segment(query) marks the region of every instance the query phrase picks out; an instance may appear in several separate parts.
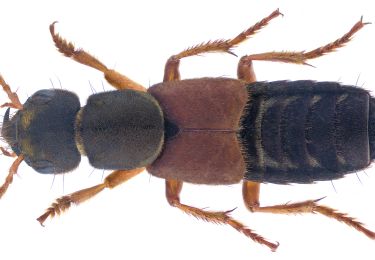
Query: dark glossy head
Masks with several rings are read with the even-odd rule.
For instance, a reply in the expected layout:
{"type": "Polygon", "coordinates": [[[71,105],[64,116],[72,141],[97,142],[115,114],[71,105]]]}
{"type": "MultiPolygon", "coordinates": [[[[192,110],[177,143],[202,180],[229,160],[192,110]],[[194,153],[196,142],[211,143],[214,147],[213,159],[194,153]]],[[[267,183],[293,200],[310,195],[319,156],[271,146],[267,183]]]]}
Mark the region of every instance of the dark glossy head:
{"type": "Polygon", "coordinates": [[[76,147],[74,129],[75,118],[80,108],[79,98],[73,93],[65,90],[49,89],[51,90],[41,90],[32,95],[25,103],[22,110],[19,110],[10,120],[9,115],[9,108],[5,113],[2,130],[2,135],[17,155],[23,154],[26,163],[39,173],[60,173],[70,171],[77,167],[80,162],[80,154],[76,147]]]}

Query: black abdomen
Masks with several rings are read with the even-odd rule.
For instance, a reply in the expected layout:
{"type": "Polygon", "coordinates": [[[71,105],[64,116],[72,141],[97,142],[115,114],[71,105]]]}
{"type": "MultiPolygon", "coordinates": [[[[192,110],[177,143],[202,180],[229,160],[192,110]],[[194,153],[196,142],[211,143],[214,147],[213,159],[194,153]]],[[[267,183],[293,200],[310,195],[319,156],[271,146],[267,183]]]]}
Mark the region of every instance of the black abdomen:
{"type": "Polygon", "coordinates": [[[370,96],[368,92],[357,87],[345,86],[332,82],[294,81],[296,82],[278,81],[276,82],[259,82],[248,85],[249,101],[247,112],[242,120],[242,128],[240,135],[247,164],[245,179],[260,182],[283,183],[308,183],[316,181],[337,179],[350,172],[365,168],[370,164],[369,117],[369,104],[370,96]]]}

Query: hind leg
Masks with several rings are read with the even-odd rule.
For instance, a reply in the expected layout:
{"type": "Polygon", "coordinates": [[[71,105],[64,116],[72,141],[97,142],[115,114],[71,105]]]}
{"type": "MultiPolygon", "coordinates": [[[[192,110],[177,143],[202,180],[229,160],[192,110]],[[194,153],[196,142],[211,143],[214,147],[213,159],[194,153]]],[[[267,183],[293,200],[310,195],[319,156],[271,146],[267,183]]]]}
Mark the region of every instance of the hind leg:
{"type": "Polygon", "coordinates": [[[254,60],[258,60],[279,62],[299,64],[306,65],[310,65],[306,62],[312,59],[317,58],[334,51],[342,47],[351,40],[353,35],[369,23],[364,23],[361,18],[349,31],[340,38],[330,43],[307,52],[303,51],[297,52],[291,52],[287,51],[283,52],[270,52],[243,56],[240,60],[238,66],[237,75],[238,73],[238,78],[244,80],[249,83],[255,82],[256,79],[252,63],[254,60]]]}
{"type": "Polygon", "coordinates": [[[289,203],[277,205],[269,206],[260,206],[259,198],[260,188],[260,183],[244,180],[243,183],[243,199],[246,206],[251,212],[258,212],[280,214],[290,214],[313,213],[319,213],[330,218],[336,219],[336,220],[344,223],[352,227],[361,232],[370,238],[375,240],[375,233],[365,228],[363,224],[350,217],[345,213],[338,212],[338,211],[329,207],[321,205],[320,206],[317,202],[322,199],[313,200],[309,200],[295,203],[289,203]]]}

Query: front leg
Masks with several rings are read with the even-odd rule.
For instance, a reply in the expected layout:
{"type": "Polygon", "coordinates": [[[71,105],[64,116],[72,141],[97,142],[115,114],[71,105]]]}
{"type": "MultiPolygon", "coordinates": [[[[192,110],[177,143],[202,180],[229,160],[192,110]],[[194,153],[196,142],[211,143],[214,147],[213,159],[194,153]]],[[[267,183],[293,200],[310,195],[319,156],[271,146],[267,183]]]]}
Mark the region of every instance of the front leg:
{"type": "Polygon", "coordinates": [[[130,170],[118,170],[114,171],[106,177],[103,183],[84,189],[75,192],[61,197],[55,200],[57,202],[52,203],[50,207],[46,210],[46,212],[37,219],[40,223],[42,225],[48,217],[52,218],[53,217],[60,214],[69,209],[72,204],[77,205],[93,197],[102,191],[107,188],[111,189],[123,183],[137,175],[142,172],[146,168],[138,168],[130,170]]]}
{"type": "Polygon", "coordinates": [[[54,28],[56,21],[50,25],[50,32],[53,40],[57,48],[60,52],[66,56],[71,58],[76,61],[80,63],[98,70],[104,73],[104,77],[111,85],[117,89],[131,89],[145,92],[147,90],[143,86],[135,82],[127,77],[112,69],[108,69],[106,66],[93,56],[82,49],[76,49],[73,43],[69,42],[56,33],[54,28]]]}

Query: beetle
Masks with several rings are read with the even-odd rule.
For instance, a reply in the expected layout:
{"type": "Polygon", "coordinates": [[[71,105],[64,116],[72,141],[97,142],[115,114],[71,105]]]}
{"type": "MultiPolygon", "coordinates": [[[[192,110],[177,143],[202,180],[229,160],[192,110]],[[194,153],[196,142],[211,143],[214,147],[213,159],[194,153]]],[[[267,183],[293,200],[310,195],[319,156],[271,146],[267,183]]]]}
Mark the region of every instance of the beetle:
{"type": "Polygon", "coordinates": [[[87,156],[91,165],[96,168],[113,170],[102,183],[58,198],[37,220],[43,225],[46,219],[67,210],[72,204],[79,204],[108,188],[113,188],[123,183],[147,169],[151,175],[166,179],[166,197],[170,205],[205,221],[225,224],[230,226],[256,242],[275,250],[279,244],[262,237],[231,216],[231,211],[209,211],[181,203],[180,198],[183,182],[196,184],[225,185],[243,182],[243,197],[246,207],[252,212],[265,212],[279,214],[306,213],[319,213],[353,227],[370,238],[375,240],[375,233],[359,222],[343,213],[318,203],[320,199],[270,206],[261,206],[259,200],[260,183],[286,184],[291,183],[310,183],[341,178],[346,174],[368,167],[374,157],[375,137],[375,100],[366,90],[353,86],[345,86],[335,82],[293,81],[258,82],[251,63],[258,60],[308,65],[307,61],[336,50],[351,40],[352,36],[366,25],[361,19],[344,35],[331,43],[307,52],[270,52],[247,55],[240,58],[237,71],[238,79],[224,78],[201,78],[181,80],[179,69],[180,59],[209,52],[233,53],[233,48],[253,35],[275,18],[282,15],[278,9],[232,39],[211,41],[199,44],[170,57],[166,62],[163,82],[153,85],[148,89],[105,65],[83,49],[79,49],[55,32],[55,23],[50,24],[50,32],[55,45],[62,54],[78,62],[102,72],[105,78],[116,90],[91,95],[82,108],[75,93],[66,90],[48,89],[37,91],[23,105],[2,76],[0,82],[10,101],[1,106],[8,107],[5,113],[1,134],[13,151],[2,148],[3,154],[16,157],[0,190],[0,198],[4,195],[12,181],[20,163],[24,161],[37,172],[45,174],[57,174],[71,171],[79,165],[81,156],[87,156]],[[19,110],[10,118],[10,107],[19,110]]]}

